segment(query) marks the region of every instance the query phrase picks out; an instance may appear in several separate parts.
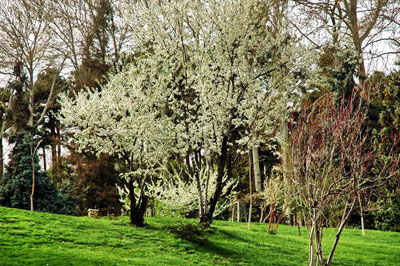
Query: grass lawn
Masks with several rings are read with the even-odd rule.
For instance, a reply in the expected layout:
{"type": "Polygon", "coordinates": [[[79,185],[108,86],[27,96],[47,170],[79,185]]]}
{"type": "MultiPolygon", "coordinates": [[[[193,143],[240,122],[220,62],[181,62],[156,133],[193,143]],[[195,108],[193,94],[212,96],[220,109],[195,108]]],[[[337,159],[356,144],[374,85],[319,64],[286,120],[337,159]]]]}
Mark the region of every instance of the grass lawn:
{"type": "MultiPolygon", "coordinates": [[[[138,228],[130,226],[127,218],[103,218],[75,217],[5,208],[0,208],[0,265],[139,265],[307,265],[307,241],[306,230],[302,227],[302,236],[298,236],[297,227],[281,226],[277,235],[268,235],[267,225],[255,223],[251,225],[251,230],[246,229],[248,224],[217,221],[212,225],[216,228],[209,238],[209,245],[203,246],[178,239],[163,227],[179,222],[197,223],[196,220],[165,218],[147,218],[148,227],[138,228]]],[[[367,234],[364,238],[357,229],[345,229],[334,259],[334,265],[400,265],[400,233],[367,230],[367,234]]],[[[334,230],[329,229],[325,231],[326,243],[330,246],[334,236],[334,230]]]]}

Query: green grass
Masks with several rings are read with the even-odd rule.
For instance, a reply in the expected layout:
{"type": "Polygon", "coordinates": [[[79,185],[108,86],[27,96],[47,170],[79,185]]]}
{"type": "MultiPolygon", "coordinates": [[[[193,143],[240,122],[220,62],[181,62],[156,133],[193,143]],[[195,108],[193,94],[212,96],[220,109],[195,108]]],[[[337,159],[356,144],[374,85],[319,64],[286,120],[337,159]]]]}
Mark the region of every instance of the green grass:
{"type": "MultiPolygon", "coordinates": [[[[148,227],[138,228],[130,226],[126,218],[103,218],[75,217],[5,208],[0,208],[0,265],[189,265],[307,265],[307,243],[306,230],[302,227],[302,236],[298,236],[297,227],[281,226],[277,235],[267,234],[267,224],[252,224],[250,230],[246,229],[248,224],[217,221],[213,224],[215,231],[209,238],[209,245],[203,246],[178,239],[166,230],[165,226],[180,222],[196,223],[198,221],[169,218],[147,218],[148,227]]],[[[400,265],[400,233],[373,231],[368,231],[364,238],[357,229],[345,229],[334,259],[334,265],[400,265]]],[[[329,247],[334,235],[334,229],[328,229],[325,233],[329,247]]]]}

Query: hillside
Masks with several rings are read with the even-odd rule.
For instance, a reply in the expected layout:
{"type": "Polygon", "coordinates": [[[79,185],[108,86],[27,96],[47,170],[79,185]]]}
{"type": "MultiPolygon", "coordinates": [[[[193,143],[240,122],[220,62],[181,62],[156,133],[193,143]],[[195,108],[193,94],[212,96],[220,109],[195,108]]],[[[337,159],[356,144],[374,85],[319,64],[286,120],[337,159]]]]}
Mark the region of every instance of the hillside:
{"type": "MultiPolygon", "coordinates": [[[[306,230],[302,227],[302,236],[298,236],[297,228],[282,225],[277,235],[268,235],[266,224],[252,224],[250,231],[246,224],[218,221],[213,224],[216,229],[209,239],[209,245],[203,246],[178,239],[165,229],[165,225],[181,222],[198,222],[193,220],[181,220],[170,218],[147,218],[148,227],[142,228],[137,228],[130,226],[126,218],[110,218],[106,217],[99,219],[84,217],[75,217],[5,208],[0,208],[0,265],[307,265],[307,241],[306,230]]],[[[367,231],[367,236],[362,237],[358,229],[346,229],[339,245],[337,255],[334,259],[335,265],[400,265],[400,233],[373,231],[367,231]]],[[[327,241],[331,241],[334,235],[334,231],[326,230],[327,241]]]]}

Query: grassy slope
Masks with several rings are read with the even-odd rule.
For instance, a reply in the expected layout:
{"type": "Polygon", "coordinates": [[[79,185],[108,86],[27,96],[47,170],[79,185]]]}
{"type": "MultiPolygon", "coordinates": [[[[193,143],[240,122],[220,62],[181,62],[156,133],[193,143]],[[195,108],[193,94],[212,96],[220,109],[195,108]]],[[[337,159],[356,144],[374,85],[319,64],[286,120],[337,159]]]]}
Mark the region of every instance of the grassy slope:
{"type": "MultiPolygon", "coordinates": [[[[251,229],[247,230],[247,225],[243,223],[215,222],[214,226],[218,228],[210,238],[210,244],[206,246],[200,246],[177,239],[163,229],[164,225],[174,223],[178,219],[166,218],[147,218],[148,226],[145,228],[136,228],[128,225],[128,220],[123,218],[113,219],[108,218],[96,219],[85,217],[74,217],[4,208],[0,208],[0,265],[188,265],[306,265],[307,257],[307,243],[306,230],[302,228],[302,237],[298,236],[296,228],[288,226],[281,226],[277,235],[269,235],[266,231],[266,225],[252,224],[251,229]]],[[[400,265],[400,233],[373,231],[367,231],[367,236],[362,237],[359,230],[353,229],[345,230],[334,259],[334,265],[400,265]]],[[[325,234],[330,245],[335,231],[328,229],[325,234]]],[[[188,222],[197,222],[192,220],[184,220],[188,222]]]]}

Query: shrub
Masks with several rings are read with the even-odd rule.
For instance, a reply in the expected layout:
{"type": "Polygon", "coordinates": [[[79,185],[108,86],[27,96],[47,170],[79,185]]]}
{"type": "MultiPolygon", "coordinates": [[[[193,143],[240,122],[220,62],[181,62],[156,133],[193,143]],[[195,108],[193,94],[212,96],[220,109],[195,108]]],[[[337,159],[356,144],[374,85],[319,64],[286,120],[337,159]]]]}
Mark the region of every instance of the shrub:
{"type": "Polygon", "coordinates": [[[175,235],[180,239],[201,245],[207,245],[208,241],[207,237],[211,234],[211,230],[210,228],[206,228],[198,224],[177,223],[166,227],[167,230],[171,233],[175,235]]]}
{"type": "Polygon", "coordinates": [[[380,230],[391,231],[400,231],[400,194],[399,192],[387,198],[382,199],[377,202],[377,209],[373,212],[375,227],[380,230]]]}

